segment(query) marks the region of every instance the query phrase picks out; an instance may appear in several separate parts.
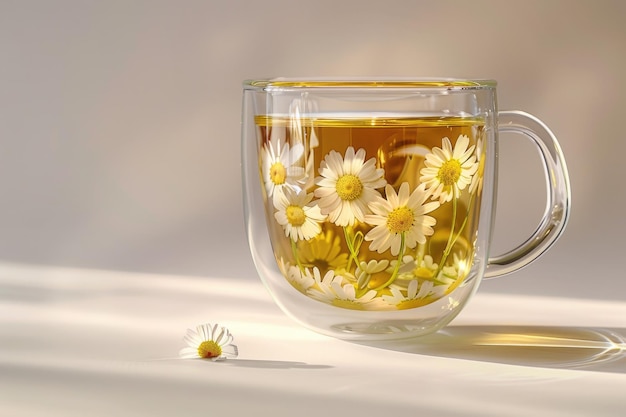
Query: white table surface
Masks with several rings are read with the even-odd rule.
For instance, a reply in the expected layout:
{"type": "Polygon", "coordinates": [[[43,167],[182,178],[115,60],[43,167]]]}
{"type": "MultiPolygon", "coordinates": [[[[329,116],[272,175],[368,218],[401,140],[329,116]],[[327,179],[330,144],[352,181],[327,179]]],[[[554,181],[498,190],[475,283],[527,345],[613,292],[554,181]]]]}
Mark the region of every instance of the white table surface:
{"type": "Polygon", "coordinates": [[[531,297],[478,292],[465,311],[445,330],[433,336],[399,342],[371,343],[345,342],[317,334],[294,323],[277,308],[258,279],[202,278],[6,264],[0,264],[0,416],[225,416],[264,415],[299,416],[315,415],[510,416],[626,416],[626,302],[531,297]],[[240,352],[239,358],[220,362],[178,359],[186,329],[205,322],[217,322],[230,328],[240,352]]]}

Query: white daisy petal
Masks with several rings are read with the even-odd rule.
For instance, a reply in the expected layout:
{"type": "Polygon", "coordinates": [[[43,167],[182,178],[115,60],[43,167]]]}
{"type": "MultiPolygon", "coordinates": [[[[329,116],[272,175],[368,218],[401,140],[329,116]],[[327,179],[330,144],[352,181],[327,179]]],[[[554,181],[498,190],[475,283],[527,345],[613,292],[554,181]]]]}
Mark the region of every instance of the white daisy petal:
{"type": "Polygon", "coordinates": [[[392,235],[391,240],[391,254],[395,256],[399,254],[400,250],[401,242],[401,238],[399,234],[395,234],[397,235],[392,235]]]}
{"type": "Polygon", "coordinates": [[[332,195],[336,195],[336,190],[334,189],[336,182],[334,182],[329,179],[323,179],[318,182],[319,189],[318,187],[315,191],[315,196],[319,198],[327,197],[332,195]]]}
{"type": "Polygon", "coordinates": [[[407,182],[401,184],[397,197],[397,201],[396,206],[406,206],[409,198],[409,186],[407,182]]]}
{"type": "Polygon", "coordinates": [[[231,357],[234,358],[238,356],[239,352],[238,353],[238,348],[236,345],[228,344],[222,348],[223,355],[227,357],[231,357]]]}
{"type": "Polygon", "coordinates": [[[428,302],[427,298],[437,299],[444,295],[447,287],[446,285],[442,285],[434,286],[433,281],[423,281],[420,285],[419,281],[414,279],[410,281],[405,290],[399,288],[394,286],[390,288],[391,292],[391,296],[382,296],[383,300],[389,304],[401,308],[402,304],[415,306],[415,302],[427,303],[428,302]],[[406,290],[406,295],[402,292],[406,290]]]}
{"type": "Polygon", "coordinates": [[[414,296],[417,298],[423,298],[429,295],[434,285],[432,281],[426,281],[421,284],[419,292],[414,296]]]}
{"type": "Polygon", "coordinates": [[[186,359],[193,358],[197,358],[198,356],[197,347],[196,349],[189,347],[184,347],[186,348],[182,348],[179,352],[179,356],[186,359]]]}
{"type": "Polygon", "coordinates": [[[335,272],[331,270],[327,273],[322,281],[316,281],[316,286],[308,289],[307,294],[316,300],[346,308],[357,309],[365,309],[377,294],[373,289],[358,297],[357,296],[356,290],[353,284],[344,282],[344,279],[340,276],[334,276],[335,272]]]}
{"type": "Polygon", "coordinates": [[[326,169],[329,170],[337,175],[343,175],[344,171],[343,166],[343,160],[338,152],[332,150],[328,156],[325,160],[326,164],[326,169]]]}
{"type": "Polygon", "coordinates": [[[411,281],[408,286],[407,293],[407,298],[415,298],[416,294],[417,294],[418,282],[417,280],[411,280],[411,281]]]}

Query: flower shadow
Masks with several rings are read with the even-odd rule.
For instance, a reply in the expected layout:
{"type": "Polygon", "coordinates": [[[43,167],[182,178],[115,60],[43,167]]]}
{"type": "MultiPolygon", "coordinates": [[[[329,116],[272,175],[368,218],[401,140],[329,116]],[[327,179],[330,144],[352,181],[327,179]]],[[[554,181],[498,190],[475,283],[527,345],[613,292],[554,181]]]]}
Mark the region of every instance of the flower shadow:
{"type": "Polygon", "coordinates": [[[573,327],[515,326],[494,325],[490,326],[450,326],[434,334],[422,337],[402,340],[357,342],[360,344],[378,348],[416,354],[479,361],[525,366],[561,369],[573,369],[626,374],[626,328],[613,329],[573,327]]]}
{"type": "Polygon", "coordinates": [[[220,364],[238,367],[272,369],[326,369],[333,367],[329,365],[314,365],[301,362],[287,361],[265,360],[239,359],[230,359],[228,360],[219,362],[220,364]]]}

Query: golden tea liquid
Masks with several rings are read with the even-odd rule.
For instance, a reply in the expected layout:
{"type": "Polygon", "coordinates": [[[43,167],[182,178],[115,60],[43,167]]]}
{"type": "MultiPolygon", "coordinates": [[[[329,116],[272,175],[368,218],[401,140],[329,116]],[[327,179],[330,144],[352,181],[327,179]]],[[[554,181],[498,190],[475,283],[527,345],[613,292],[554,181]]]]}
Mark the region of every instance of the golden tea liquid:
{"type": "Polygon", "coordinates": [[[448,294],[464,282],[472,266],[480,205],[485,146],[483,138],[484,124],[481,119],[456,117],[428,117],[397,115],[328,114],[311,116],[257,116],[255,120],[260,140],[259,165],[269,228],[275,256],[285,278],[300,292],[319,301],[346,308],[372,310],[388,310],[414,308],[428,304],[448,294]]]}

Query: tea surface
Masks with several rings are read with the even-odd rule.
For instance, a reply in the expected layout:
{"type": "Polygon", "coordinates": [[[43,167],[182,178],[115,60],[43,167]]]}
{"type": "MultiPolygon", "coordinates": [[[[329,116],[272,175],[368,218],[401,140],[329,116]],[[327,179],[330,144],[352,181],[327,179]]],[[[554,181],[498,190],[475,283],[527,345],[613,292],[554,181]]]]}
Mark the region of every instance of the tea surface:
{"type": "Polygon", "coordinates": [[[347,115],[310,117],[260,116],[256,118],[260,147],[259,165],[266,206],[267,219],[277,261],[283,275],[297,290],[314,299],[345,308],[373,310],[407,309],[426,305],[447,295],[464,282],[471,270],[474,253],[473,240],[477,230],[484,161],[484,122],[480,119],[456,117],[426,117],[402,115],[347,115]]]}

